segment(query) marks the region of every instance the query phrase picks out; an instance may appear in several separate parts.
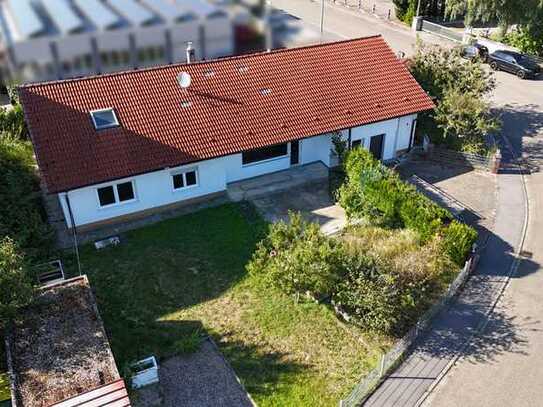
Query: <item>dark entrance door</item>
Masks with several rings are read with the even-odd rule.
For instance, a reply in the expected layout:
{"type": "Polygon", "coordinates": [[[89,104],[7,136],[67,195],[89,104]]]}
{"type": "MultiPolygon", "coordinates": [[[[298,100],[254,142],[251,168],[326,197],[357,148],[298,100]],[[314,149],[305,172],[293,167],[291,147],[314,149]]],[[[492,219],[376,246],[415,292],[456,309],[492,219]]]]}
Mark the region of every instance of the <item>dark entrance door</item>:
{"type": "Polygon", "coordinates": [[[291,142],[291,146],[290,163],[291,165],[295,165],[299,164],[299,140],[296,140],[291,142]]]}
{"type": "Polygon", "coordinates": [[[379,134],[381,135],[372,136],[370,142],[370,151],[375,158],[379,160],[381,160],[383,155],[384,137],[386,136],[383,134],[379,134]]]}

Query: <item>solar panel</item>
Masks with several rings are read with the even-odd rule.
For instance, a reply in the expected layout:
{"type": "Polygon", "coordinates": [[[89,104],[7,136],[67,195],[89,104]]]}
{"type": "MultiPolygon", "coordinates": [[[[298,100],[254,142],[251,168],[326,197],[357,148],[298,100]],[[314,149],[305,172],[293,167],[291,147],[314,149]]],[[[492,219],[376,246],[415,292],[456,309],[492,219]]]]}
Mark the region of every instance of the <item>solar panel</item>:
{"type": "Polygon", "coordinates": [[[75,12],[68,0],[43,0],[42,2],[47,12],[57,27],[64,34],[69,34],[80,30],[84,27],[84,23],[75,12]]]}
{"type": "Polygon", "coordinates": [[[186,8],[176,7],[173,3],[166,0],[142,0],[143,4],[147,5],[151,9],[155,11],[167,20],[177,21],[190,16],[192,12],[186,8]]]}
{"type": "Polygon", "coordinates": [[[8,6],[12,14],[20,34],[25,38],[36,36],[45,31],[46,28],[44,23],[39,17],[36,11],[31,5],[29,0],[8,0],[8,6]]]}
{"type": "Polygon", "coordinates": [[[204,18],[209,17],[218,13],[223,13],[218,7],[214,6],[206,1],[200,0],[175,0],[177,4],[191,10],[200,16],[204,18]]]}
{"type": "Polygon", "coordinates": [[[127,19],[133,24],[137,26],[144,25],[151,23],[155,18],[152,12],[133,0],[109,0],[109,4],[112,6],[127,19]]]}
{"type": "Polygon", "coordinates": [[[111,10],[102,2],[98,0],[74,0],[76,5],[87,18],[98,28],[102,30],[106,30],[114,27],[121,22],[121,18],[111,10]]]}

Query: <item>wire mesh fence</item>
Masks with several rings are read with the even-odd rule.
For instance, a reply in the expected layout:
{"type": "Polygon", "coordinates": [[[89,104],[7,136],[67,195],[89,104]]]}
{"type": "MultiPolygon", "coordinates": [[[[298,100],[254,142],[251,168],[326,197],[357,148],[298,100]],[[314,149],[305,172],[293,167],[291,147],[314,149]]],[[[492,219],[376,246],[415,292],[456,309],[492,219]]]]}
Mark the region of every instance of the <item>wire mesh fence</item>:
{"type": "Polygon", "coordinates": [[[389,374],[400,364],[416,340],[422,336],[428,328],[434,316],[443,310],[449,303],[452,298],[466,281],[474,267],[475,263],[476,255],[473,255],[465,264],[463,269],[456,278],[450,285],[446,293],[439,302],[435,304],[421,317],[416,325],[400,340],[396,343],[394,347],[381,357],[378,365],[371,371],[359,382],[348,396],[339,403],[340,407],[355,407],[360,405],[382,381],[389,374]]]}

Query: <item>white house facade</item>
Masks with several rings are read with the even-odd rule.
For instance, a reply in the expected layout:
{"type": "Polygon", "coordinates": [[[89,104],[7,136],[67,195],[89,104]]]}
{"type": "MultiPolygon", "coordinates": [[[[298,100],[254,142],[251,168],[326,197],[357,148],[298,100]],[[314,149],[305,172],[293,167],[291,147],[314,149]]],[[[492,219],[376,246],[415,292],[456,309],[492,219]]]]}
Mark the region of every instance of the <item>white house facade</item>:
{"type": "MultiPolygon", "coordinates": [[[[230,155],[171,168],[68,191],[58,195],[68,227],[72,227],[72,219],[77,227],[92,225],[98,225],[102,222],[161,208],[226,191],[230,183],[288,169],[294,166],[320,162],[329,167],[334,164],[332,153],[333,149],[330,133],[298,140],[298,161],[295,160],[292,143],[285,143],[285,154],[245,164],[242,153],[230,155]],[[100,200],[99,192],[105,189],[112,190],[115,202],[102,204],[100,200]],[[120,200],[117,185],[131,185],[124,188],[132,188],[133,194],[129,194],[125,200],[120,200]],[[175,179],[183,178],[182,182],[176,184],[175,179]]],[[[409,149],[416,123],[416,114],[341,131],[342,138],[352,146],[370,149],[372,143],[380,145],[381,157],[384,161],[395,158],[399,152],[409,149]]]]}

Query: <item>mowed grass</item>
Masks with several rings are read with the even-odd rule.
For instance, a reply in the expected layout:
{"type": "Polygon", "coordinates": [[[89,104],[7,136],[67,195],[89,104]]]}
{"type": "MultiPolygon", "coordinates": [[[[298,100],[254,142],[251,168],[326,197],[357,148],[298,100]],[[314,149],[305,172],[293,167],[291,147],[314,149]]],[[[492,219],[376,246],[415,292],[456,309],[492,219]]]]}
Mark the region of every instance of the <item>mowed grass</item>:
{"type": "Polygon", "coordinates": [[[250,206],[231,204],[170,220],[125,234],[121,245],[98,252],[90,245],[81,250],[83,272],[89,275],[117,362],[121,370],[131,362],[151,354],[164,358],[176,353],[176,343],[197,331],[212,335],[257,404],[263,406],[332,406],[349,393],[360,377],[374,366],[381,351],[390,345],[389,339],[366,334],[357,328],[341,323],[326,306],[314,303],[296,303],[293,299],[265,286],[259,279],[246,273],[245,268],[266,226],[250,206]]]}

